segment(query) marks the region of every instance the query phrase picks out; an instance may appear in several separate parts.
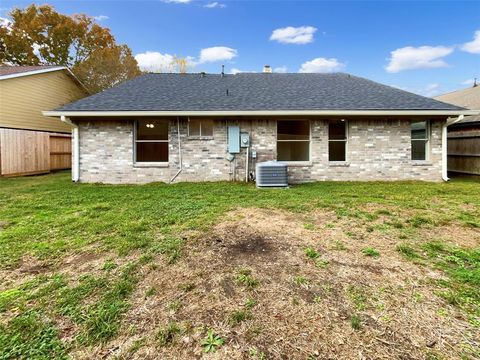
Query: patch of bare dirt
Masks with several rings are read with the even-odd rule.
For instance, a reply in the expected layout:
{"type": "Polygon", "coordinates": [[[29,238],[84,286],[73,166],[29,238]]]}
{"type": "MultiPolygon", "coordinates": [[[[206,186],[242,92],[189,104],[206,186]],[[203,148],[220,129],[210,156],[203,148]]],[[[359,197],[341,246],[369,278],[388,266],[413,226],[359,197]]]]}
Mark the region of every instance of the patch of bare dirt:
{"type": "Polygon", "coordinates": [[[133,252],[125,257],[119,257],[117,253],[108,251],[102,251],[96,247],[87,247],[86,249],[66,255],[55,260],[41,260],[35,257],[27,255],[23,257],[15,268],[11,269],[4,269],[0,270],[0,291],[13,288],[32,280],[39,275],[45,275],[49,276],[55,273],[60,273],[66,275],[69,280],[73,282],[86,273],[94,275],[100,273],[104,264],[107,260],[114,259],[117,266],[119,266],[138,257],[140,252],[133,252]]]}
{"type": "Polygon", "coordinates": [[[402,241],[392,236],[367,232],[360,224],[362,220],[338,219],[332,212],[320,211],[308,215],[308,221],[316,224],[313,230],[304,229],[305,215],[250,208],[231,212],[224,221],[203,237],[196,236],[188,240],[181,259],[175,264],[169,266],[161,256],[155,260],[155,265],[143,269],[142,280],[132,297],[132,305],[124,320],[122,334],[110,343],[90,349],[88,353],[74,352],[74,358],[182,359],[198,358],[219,359],[246,359],[255,358],[252,354],[264,353],[268,359],[305,359],[310,356],[317,359],[425,359],[429,353],[448,358],[459,358],[464,345],[478,346],[479,330],[471,327],[460,310],[447,304],[434,294],[435,288],[431,280],[444,277],[442,273],[405,261],[395,250],[396,244],[402,241]],[[209,327],[225,339],[225,344],[214,354],[204,355],[200,343],[209,327]],[[157,332],[171,322],[177,323],[183,331],[167,346],[161,347],[156,339],[157,332]],[[237,282],[239,269],[249,269],[259,285],[251,290],[237,282]],[[231,314],[239,309],[250,313],[249,319],[235,325],[228,321],[231,314]],[[360,252],[366,246],[374,247],[382,253],[379,259],[367,257],[360,252]],[[304,251],[307,246],[316,249],[321,257],[316,261],[308,258],[304,251]],[[361,323],[359,330],[352,329],[351,318],[357,315],[361,323]],[[249,311],[245,305],[246,299],[255,299],[256,305],[249,311]],[[153,295],[147,296],[151,289],[155,289],[153,295]]]}
{"type": "Polygon", "coordinates": [[[426,229],[421,229],[420,233],[422,238],[447,243],[454,246],[469,248],[471,249],[480,247],[480,229],[465,226],[455,223],[426,229]]]}

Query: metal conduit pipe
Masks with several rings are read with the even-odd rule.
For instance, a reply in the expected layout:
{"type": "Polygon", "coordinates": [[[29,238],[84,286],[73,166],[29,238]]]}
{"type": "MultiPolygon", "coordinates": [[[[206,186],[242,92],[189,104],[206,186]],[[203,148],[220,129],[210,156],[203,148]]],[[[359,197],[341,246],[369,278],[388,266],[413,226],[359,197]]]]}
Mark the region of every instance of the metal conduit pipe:
{"type": "Polygon", "coordinates": [[[169,182],[170,183],[172,183],[182,171],[183,170],[182,161],[182,156],[181,139],[180,130],[179,117],[177,117],[177,131],[178,139],[179,157],[179,169],[169,182]]]}

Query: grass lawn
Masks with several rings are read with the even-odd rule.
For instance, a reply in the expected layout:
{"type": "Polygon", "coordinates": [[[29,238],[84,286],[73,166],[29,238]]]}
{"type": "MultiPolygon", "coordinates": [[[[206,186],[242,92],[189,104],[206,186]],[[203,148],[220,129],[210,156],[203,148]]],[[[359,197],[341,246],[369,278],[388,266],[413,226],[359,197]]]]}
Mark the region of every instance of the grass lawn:
{"type": "Polygon", "coordinates": [[[0,180],[0,359],[104,358],[121,359],[169,358],[264,359],[385,358],[472,359],[480,357],[480,183],[466,180],[435,184],[418,182],[372,183],[318,183],[301,185],[286,189],[259,190],[244,183],[157,184],[122,186],[71,183],[67,172],[50,175],[0,180]]]}

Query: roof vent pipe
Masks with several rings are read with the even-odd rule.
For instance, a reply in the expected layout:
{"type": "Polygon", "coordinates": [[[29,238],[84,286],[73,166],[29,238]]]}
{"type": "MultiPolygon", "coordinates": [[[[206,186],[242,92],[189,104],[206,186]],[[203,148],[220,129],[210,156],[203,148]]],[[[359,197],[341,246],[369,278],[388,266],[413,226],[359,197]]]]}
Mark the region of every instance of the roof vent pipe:
{"type": "Polygon", "coordinates": [[[221,77],[222,76],[223,78],[225,74],[224,73],[224,65],[222,65],[221,77]]]}
{"type": "Polygon", "coordinates": [[[264,65],[263,69],[263,73],[272,73],[272,69],[271,69],[270,65],[264,65]]]}

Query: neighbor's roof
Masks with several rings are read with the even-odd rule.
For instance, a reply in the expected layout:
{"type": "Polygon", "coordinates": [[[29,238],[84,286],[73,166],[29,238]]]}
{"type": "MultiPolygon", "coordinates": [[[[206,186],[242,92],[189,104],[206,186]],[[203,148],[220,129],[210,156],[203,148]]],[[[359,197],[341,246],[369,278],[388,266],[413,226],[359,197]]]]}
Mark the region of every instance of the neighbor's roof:
{"type": "MultiPolygon", "coordinates": [[[[448,93],[435,97],[437,100],[453,104],[459,106],[474,110],[480,110],[480,86],[477,86],[448,93]]],[[[475,116],[469,116],[464,118],[460,123],[475,122],[480,121],[480,114],[475,116]]]]}
{"type": "Polygon", "coordinates": [[[24,66],[18,66],[2,65],[0,68],[0,79],[10,78],[35,74],[46,72],[62,70],[66,70],[66,67],[53,65],[24,66]]]}
{"type": "Polygon", "coordinates": [[[127,111],[190,112],[268,111],[337,110],[452,110],[460,111],[464,109],[358,77],[343,73],[319,74],[285,74],[242,73],[234,75],[206,74],[145,74],[115,87],[66,105],[46,115],[57,116],[62,112],[67,116],[76,112],[123,112],[127,111]]]}
{"type": "Polygon", "coordinates": [[[472,109],[480,109],[480,85],[475,87],[471,87],[466,89],[459,90],[441,95],[435,97],[435,99],[467,108],[472,109]]]}

